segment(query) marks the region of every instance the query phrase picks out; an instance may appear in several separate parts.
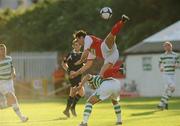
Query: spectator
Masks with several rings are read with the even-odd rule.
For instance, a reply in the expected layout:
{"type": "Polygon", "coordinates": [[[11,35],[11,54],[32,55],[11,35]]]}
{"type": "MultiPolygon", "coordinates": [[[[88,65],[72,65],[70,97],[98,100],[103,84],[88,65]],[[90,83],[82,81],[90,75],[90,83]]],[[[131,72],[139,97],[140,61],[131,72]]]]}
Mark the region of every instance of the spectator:
{"type": "Polygon", "coordinates": [[[53,82],[56,93],[54,94],[59,95],[60,95],[60,92],[58,91],[57,90],[62,87],[62,83],[64,82],[65,75],[64,71],[60,65],[58,65],[58,67],[54,70],[53,75],[53,82]]]}

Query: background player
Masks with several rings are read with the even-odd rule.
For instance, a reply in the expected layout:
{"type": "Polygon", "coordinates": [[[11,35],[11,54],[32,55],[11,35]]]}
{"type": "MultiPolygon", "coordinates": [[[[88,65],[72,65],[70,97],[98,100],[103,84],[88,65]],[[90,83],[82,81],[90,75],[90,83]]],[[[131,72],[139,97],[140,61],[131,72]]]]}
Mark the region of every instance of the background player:
{"type": "Polygon", "coordinates": [[[81,88],[85,83],[89,84],[91,88],[95,89],[95,91],[90,97],[87,102],[85,106],[83,117],[83,121],[82,122],[79,126],[87,126],[88,120],[90,115],[92,111],[92,106],[97,103],[106,99],[110,98],[114,107],[115,113],[117,117],[117,120],[116,125],[120,125],[122,124],[121,115],[121,108],[119,104],[119,97],[120,93],[121,85],[119,80],[113,78],[103,79],[98,75],[93,75],[87,74],[87,75],[83,77],[82,81],[77,89],[81,89],[81,88]]]}
{"type": "Polygon", "coordinates": [[[77,76],[85,71],[91,67],[93,62],[92,59],[95,59],[96,57],[104,59],[104,64],[101,69],[100,72],[100,76],[104,77],[105,72],[113,73],[114,71],[117,72],[118,70],[113,69],[112,70],[113,66],[119,58],[119,52],[118,50],[115,42],[116,36],[119,32],[126,21],[130,19],[127,16],[123,15],[122,16],[122,17],[113,27],[111,31],[104,40],[101,39],[92,35],[87,35],[87,33],[85,31],[81,30],[75,33],[74,36],[78,41],[79,43],[80,44],[84,46],[84,51],[81,57],[81,59],[75,64],[77,65],[82,63],[88,59],[88,62],[82,68],[77,71],[72,73],[71,76],[73,77],[77,76]]]}
{"type": "MultiPolygon", "coordinates": [[[[77,116],[75,109],[75,107],[77,103],[82,96],[84,96],[84,90],[83,86],[79,91],[74,91],[73,89],[75,88],[72,88],[78,86],[79,82],[81,82],[81,77],[82,75],[80,74],[74,78],[69,78],[70,83],[71,85],[70,90],[69,97],[67,101],[67,105],[65,110],[62,112],[68,117],[70,117],[69,109],[71,109],[71,111],[73,115],[73,116],[77,116]]],[[[72,71],[76,71],[83,66],[83,63],[82,63],[78,65],[74,65],[74,63],[78,61],[81,57],[82,53],[80,50],[81,49],[81,45],[76,41],[78,40],[74,40],[72,44],[73,50],[67,55],[62,63],[63,68],[68,72],[69,75],[71,72],[72,71]]]]}
{"type": "Polygon", "coordinates": [[[158,108],[163,109],[168,109],[168,102],[169,98],[173,95],[172,94],[175,90],[175,70],[179,65],[179,59],[178,55],[174,52],[172,50],[172,46],[171,42],[168,41],[163,44],[163,45],[165,52],[165,53],[160,56],[159,67],[161,72],[163,72],[163,74],[165,85],[165,89],[163,93],[163,97],[162,95],[160,102],[158,106],[158,108]]]}
{"type": "Polygon", "coordinates": [[[17,99],[15,95],[14,90],[13,79],[14,79],[16,75],[15,73],[15,69],[12,64],[12,59],[11,57],[6,55],[7,50],[5,45],[4,44],[0,44],[0,93],[4,96],[4,100],[1,102],[5,102],[4,103],[2,107],[3,108],[4,108],[12,106],[13,109],[16,114],[21,120],[22,122],[26,122],[28,119],[29,118],[25,116],[21,113],[17,99]]]}

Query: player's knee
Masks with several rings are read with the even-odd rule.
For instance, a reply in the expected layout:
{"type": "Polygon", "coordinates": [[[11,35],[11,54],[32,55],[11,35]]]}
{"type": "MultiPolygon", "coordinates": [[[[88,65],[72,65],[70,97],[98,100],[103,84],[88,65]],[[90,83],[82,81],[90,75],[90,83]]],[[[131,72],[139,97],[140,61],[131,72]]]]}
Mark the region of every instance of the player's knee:
{"type": "Polygon", "coordinates": [[[110,35],[109,33],[105,40],[105,42],[109,49],[112,49],[113,45],[114,45],[115,39],[117,37],[113,36],[110,32],[110,35]]]}
{"type": "Polygon", "coordinates": [[[82,97],[84,97],[85,93],[83,86],[80,90],[79,92],[78,90],[78,94],[82,97]]]}
{"type": "Polygon", "coordinates": [[[70,88],[69,96],[73,97],[77,94],[76,93],[73,87],[70,88]]]}
{"type": "Polygon", "coordinates": [[[2,94],[0,94],[0,109],[4,109],[8,107],[7,105],[7,101],[6,97],[2,94]]]}
{"type": "Polygon", "coordinates": [[[87,102],[91,103],[93,105],[99,102],[101,100],[99,99],[95,96],[93,96],[89,98],[87,102]]]}
{"type": "Polygon", "coordinates": [[[89,99],[88,98],[87,103],[89,103],[93,105],[96,103],[91,99],[89,99]]]}
{"type": "Polygon", "coordinates": [[[17,102],[15,94],[13,92],[9,92],[6,94],[7,102],[7,103],[9,106],[17,102]]]}
{"type": "Polygon", "coordinates": [[[118,103],[118,102],[112,99],[113,100],[111,100],[113,105],[119,104],[118,103]]]}
{"type": "Polygon", "coordinates": [[[173,92],[175,91],[175,86],[171,86],[169,87],[172,93],[173,92]]]}
{"type": "Polygon", "coordinates": [[[75,97],[75,94],[71,93],[68,95],[71,97],[75,97]]]}
{"type": "Polygon", "coordinates": [[[13,92],[8,92],[7,94],[6,92],[6,97],[9,98],[14,98],[15,96],[13,92]]]}

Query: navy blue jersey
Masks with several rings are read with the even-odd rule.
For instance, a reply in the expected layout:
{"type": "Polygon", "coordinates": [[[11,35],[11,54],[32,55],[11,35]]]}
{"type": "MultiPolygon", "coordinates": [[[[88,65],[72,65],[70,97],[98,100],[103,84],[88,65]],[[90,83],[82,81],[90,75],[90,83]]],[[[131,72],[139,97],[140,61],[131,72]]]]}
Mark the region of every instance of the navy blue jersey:
{"type": "Polygon", "coordinates": [[[83,52],[78,52],[72,51],[65,57],[64,62],[67,63],[69,70],[70,71],[76,71],[82,67],[83,65],[83,63],[79,65],[75,65],[75,63],[79,60],[80,60],[82,53],[83,52]]]}
{"type": "MultiPolygon", "coordinates": [[[[83,65],[83,63],[79,65],[75,65],[76,62],[81,59],[82,52],[75,52],[74,50],[72,51],[65,57],[64,62],[65,63],[67,63],[69,71],[69,72],[72,71],[76,71],[80,69],[83,65]]],[[[77,86],[78,86],[79,82],[81,82],[81,77],[82,75],[81,74],[76,77],[74,78],[69,78],[69,80],[71,84],[72,87],[77,86]]]]}

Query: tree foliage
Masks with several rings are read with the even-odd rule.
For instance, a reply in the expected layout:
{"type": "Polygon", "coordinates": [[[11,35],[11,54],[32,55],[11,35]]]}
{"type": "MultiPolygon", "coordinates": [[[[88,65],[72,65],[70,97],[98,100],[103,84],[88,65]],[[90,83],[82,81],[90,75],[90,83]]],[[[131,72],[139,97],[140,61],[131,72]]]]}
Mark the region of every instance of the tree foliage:
{"type": "Polygon", "coordinates": [[[86,30],[89,34],[93,34],[103,39],[110,32],[111,28],[116,21],[121,18],[121,14],[127,14],[131,19],[126,25],[116,39],[121,52],[152,34],[171,24],[180,19],[180,16],[178,12],[180,12],[180,0],[44,0],[44,2],[38,3],[27,9],[20,8],[14,11],[9,9],[0,12],[0,39],[6,43],[10,51],[61,51],[63,52],[69,50],[71,47],[72,36],[73,32],[77,30],[82,29],[86,30]],[[109,20],[103,20],[99,15],[99,11],[103,6],[108,6],[112,8],[113,12],[113,17],[109,20]]]}

